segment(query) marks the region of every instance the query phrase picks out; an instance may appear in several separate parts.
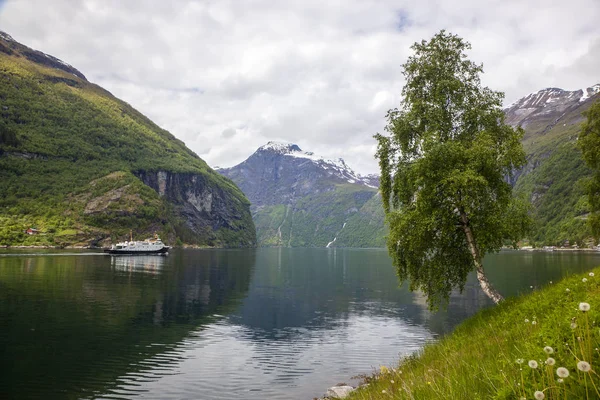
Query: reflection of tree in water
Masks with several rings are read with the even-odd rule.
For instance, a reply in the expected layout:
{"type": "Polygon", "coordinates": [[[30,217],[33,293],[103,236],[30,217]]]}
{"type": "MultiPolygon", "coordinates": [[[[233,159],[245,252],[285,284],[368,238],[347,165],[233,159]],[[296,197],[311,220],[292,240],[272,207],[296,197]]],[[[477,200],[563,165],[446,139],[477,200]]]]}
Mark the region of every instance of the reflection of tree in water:
{"type": "Polygon", "coordinates": [[[83,257],[22,257],[0,258],[0,358],[3,372],[0,376],[0,398],[75,398],[95,396],[101,393],[121,393],[123,384],[138,379],[155,379],[181,360],[180,345],[190,333],[217,319],[213,314],[226,314],[234,310],[246,293],[254,260],[248,253],[205,251],[173,252],[168,258],[113,258],[105,256],[83,257]]]}

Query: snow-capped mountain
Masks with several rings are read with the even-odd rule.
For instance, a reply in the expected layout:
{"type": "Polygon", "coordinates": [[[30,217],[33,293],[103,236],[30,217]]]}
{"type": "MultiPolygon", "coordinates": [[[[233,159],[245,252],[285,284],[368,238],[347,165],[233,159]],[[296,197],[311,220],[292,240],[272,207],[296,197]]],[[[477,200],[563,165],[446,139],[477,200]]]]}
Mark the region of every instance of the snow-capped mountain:
{"type": "Polygon", "coordinates": [[[294,246],[314,246],[318,247],[335,246],[383,246],[384,226],[381,202],[377,194],[378,176],[362,176],[356,173],[341,159],[328,159],[307,151],[292,143],[270,142],[259,148],[245,161],[231,168],[217,169],[217,171],[233,180],[251,201],[251,209],[256,226],[259,245],[294,246]]]}
{"type": "Polygon", "coordinates": [[[547,88],[528,95],[522,98],[510,105],[504,110],[506,115],[506,122],[513,126],[519,126],[526,128],[530,125],[534,125],[538,122],[551,120],[554,124],[559,123],[560,119],[565,115],[576,108],[587,107],[588,103],[594,100],[600,91],[600,83],[593,86],[573,91],[568,91],[557,88],[547,88]]]}
{"type": "MultiPolygon", "coordinates": [[[[316,155],[312,152],[303,151],[300,147],[292,143],[270,141],[265,145],[259,147],[256,153],[268,153],[277,154],[282,156],[295,158],[302,162],[305,160],[325,170],[330,177],[336,177],[351,183],[356,183],[365,185],[374,188],[379,187],[372,184],[378,180],[377,175],[372,175],[362,176],[354,172],[345,162],[342,158],[334,159],[328,159],[324,157],[316,155]]],[[[303,162],[299,166],[305,165],[303,162]]]]}

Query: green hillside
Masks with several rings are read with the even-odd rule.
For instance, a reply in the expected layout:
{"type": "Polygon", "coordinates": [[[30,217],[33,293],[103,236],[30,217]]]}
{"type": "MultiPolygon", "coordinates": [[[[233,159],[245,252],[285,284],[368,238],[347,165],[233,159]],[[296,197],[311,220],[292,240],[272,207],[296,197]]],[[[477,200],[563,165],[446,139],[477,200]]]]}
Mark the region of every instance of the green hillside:
{"type": "Polygon", "coordinates": [[[385,235],[382,210],[379,196],[375,195],[376,190],[363,186],[351,184],[337,184],[334,190],[314,193],[298,199],[294,205],[283,205],[265,206],[261,208],[253,215],[256,226],[258,243],[263,246],[306,247],[325,247],[331,242],[331,246],[340,247],[383,247],[385,243],[385,235]]]}
{"type": "Polygon", "coordinates": [[[533,124],[525,127],[526,133],[523,143],[528,156],[528,165],[517,181],[514,190],[516,194],[523,194],[531,200],[535,224],[531,239],[541,245],[564,245],[567,241],[571,244],[577,243],[581,245],[592,236],[586,220],[589,211],[585,189],[585,181],[590,175],[590,171],[585,164],[580,151],[577,147],[577,139],[583,118],[581,114],[592,102],[587,102],[561,116],[559,123],[551,124],[543,123],[533,124]]]}
{"type": "Polygon", "coordinates": [[[121,238],[132,228],[137,234],[159,232],[172,244],[180,241],[202,245],[221,246],[252,245],[256,240],[247,199],[230,180],[216,173],[180,141],[127,104],[68,68],[60,69],[36,61],[43,56],[31,57],[32,50],[2,36],[0,45],[0,245],[51,245],[98,244],[121,238]],[[210,197],[213,203],[209,209],[191,210],[182,193],[176,193],[172,183],[186,178],[202,181],[194,188],[210,197]],[[139,178],[153,173],[168,178],[152,189],[139,178]],[[32,226],[42,233],[36,235],[25,235],[24,231],[32,226]]]}

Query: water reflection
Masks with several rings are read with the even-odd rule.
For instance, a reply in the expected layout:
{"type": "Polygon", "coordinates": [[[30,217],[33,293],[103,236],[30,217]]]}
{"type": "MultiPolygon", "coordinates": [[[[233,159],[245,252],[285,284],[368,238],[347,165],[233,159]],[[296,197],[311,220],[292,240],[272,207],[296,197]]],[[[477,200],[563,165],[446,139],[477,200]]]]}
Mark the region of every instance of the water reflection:
{"type": "Polygon", "coordinates": [[[153,274],[155,275],[161,273],[165,263],[166,256],[162,255],[111,255],[111,266],[114,271],[125,272],[139,272],[153,274]]]}
{"type": "MultiPolygon", "coordinates": [[[[475,277],[470,275],[463,293],[452,293],[448,310],[430,314],[424,297],[399,284],[385,250],[333,249],[175,250],[168,256],[53,255],[0,257],[0,368],[0,398],[116,398],[128,398],[141,394],[146,398],[168,399],[191,398],[257,399],[310,398],[321,394],[326,387],[384,364],[394,364],[399,356],[418,350],[426,341],[451,330],[459,322],[491,303],[481,291],[475,277]]],[[[529,253],[506,252],[485,259],[490,280],[507,296],[526,292],[570,273],[583,271],[600,263],[599,254],[529,253]]]]}
{"type": "Polygon", "coordinates": [[[183,255],[164,258],[117,258],[101,255],[90,257],[59,256],[43,257],[0,257],[0,367],[0,398],[75,398],[96,397],[101,393],[129,397],[138,392],[138,382],[159,379],[170,374],[183,360],[183,344],[189,334],[217,321],[234,309],[247,290],[253,263],[252,257],[230,254],[213,255],[200,252],[189,252],[183,255]]]}

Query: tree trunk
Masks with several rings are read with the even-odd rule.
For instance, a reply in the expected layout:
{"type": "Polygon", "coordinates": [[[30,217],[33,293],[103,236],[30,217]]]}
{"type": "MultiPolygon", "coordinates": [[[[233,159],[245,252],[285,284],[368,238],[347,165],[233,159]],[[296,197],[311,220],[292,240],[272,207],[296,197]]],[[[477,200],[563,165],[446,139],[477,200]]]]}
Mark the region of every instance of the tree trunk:
{"type": "Polygon", "coordinates": [[[497,304],[505,298],[492,286],[485,275],[481,260],[481,256],[470,227],[468,224],[468,219],[465,213],[461,210],[460,214],[462,225],[473,260],[476,268],[477,278],[484,293],[493,301],[497,304]]]}

